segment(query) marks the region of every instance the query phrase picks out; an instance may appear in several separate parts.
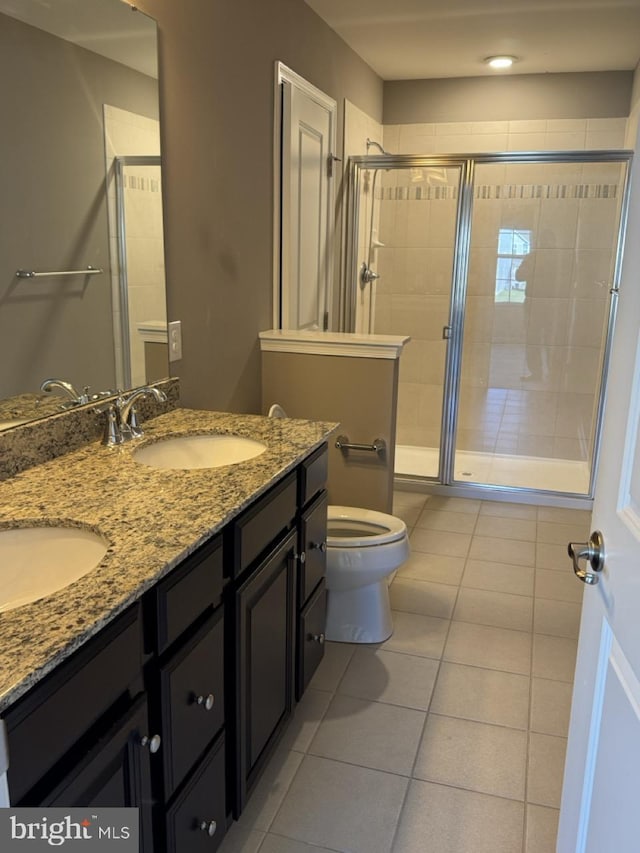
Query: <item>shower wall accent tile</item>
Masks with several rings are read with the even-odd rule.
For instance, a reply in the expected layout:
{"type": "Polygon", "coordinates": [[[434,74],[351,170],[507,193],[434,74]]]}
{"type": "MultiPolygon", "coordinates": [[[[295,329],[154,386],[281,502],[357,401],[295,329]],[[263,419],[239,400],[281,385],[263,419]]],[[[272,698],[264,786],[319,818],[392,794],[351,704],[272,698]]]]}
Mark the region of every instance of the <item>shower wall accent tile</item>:
{"type": "MultiPolygon", "coordinates": [[[[476,184],[474,188],[474,198],[481,201],[496,199],[526,200],[531,199],[617,199],[619,195],[619,186],[614,183],[577,183],[549,184],[529,183],[511,184],[476,184]]],[[[396,201],[434,201],[457,200],[459,193],[457,186],[407,185],[386,186],[376,187],[375,198],[383,202],[396,201]]],[[[385,206],[381,228],[393,217],[385,206]]]]}

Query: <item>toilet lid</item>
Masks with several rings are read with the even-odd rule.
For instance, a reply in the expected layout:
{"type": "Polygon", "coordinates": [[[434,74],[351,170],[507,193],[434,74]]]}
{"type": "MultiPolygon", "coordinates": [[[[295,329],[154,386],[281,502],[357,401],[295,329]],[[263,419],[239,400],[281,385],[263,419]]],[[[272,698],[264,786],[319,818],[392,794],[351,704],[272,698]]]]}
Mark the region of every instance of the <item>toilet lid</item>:
{"type": "Polygon", "coordinates": [[[383,513],[355,507],[339,506],[328,506],[327,527],[327,547],[354,548],[372,547],[376,545],[394,542],[406,536],[407,530],[404,521],[396,517],[383,513]]]}

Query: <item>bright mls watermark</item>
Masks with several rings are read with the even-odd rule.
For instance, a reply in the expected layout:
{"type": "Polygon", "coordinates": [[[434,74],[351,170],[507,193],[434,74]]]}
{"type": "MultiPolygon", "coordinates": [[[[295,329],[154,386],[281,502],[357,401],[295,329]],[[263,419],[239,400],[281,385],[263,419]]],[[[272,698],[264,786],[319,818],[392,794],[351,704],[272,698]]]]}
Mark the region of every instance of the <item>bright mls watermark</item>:
{"type": "Polygon", "coordinates": [[[64,851],[112,851],[116,853],[139,853],[139,817],[137,808],[70,808],[10,808],[0,808],[0,852],[7,853],[18,851],[27,853],[60,849],[64,851]]]}

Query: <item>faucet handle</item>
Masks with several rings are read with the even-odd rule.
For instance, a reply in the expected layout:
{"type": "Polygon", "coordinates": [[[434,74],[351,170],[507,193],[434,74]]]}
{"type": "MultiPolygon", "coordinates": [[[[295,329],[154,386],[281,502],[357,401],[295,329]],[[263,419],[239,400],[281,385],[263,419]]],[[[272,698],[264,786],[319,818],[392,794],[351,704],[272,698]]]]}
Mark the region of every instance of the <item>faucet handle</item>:
{"type": "Polygon", "coordinates": [[[122,444],[124,440],[122,433],[120,422],[119,413],[115,404],[111,403],[97,409],[106,415],[105,429],[102,442],[104,445],[111,446],[122,444]]]}
{"type": "Polygon", "coordinates": [[[128,425],[130,432],[133,437],[140,437],[144,434],[142,428],[139,423],[138,418],[138,414],[135,405],[132,405],[129,412],[128,425]]]}

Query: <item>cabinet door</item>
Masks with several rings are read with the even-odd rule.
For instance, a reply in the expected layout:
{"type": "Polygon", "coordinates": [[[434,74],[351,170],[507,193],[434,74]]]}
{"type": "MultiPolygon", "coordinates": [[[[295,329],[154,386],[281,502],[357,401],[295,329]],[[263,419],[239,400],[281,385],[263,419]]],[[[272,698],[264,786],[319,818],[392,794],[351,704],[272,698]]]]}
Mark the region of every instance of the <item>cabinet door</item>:
{"type": "Polygon", "coordinates": [[[195,771],[186,786],[167,811],[166,820],[167,853],[215,853],[222,842],[226,829],[225,772],[225,748],[224,735],[221,735],[209,753],[195,771]]]}
{"type": "Polygon", "coordinates": [[[327,504],[327,495],[324,491],[302,514],[300,525],[300,556],[298,590],[298,606],[302,607],[326,573],[327,504]]]}
{"type": "Polygon", "coordinates": [[[236,668],[238,711],[236,739],[237,775],[235,812],[239,814],[243,807],[249,790],[270,754],[270,750],[291,712],[293,697],[295,546],[297,534],[294,529],[257,568],[238,590],[236,598],[236,643],[237,655],[236,668]]]}
{"type": "Polygon", "coordinates": [[[160,669],[163,749],[163,757],[165,772],[165,798],[169,798],[207,747],[212,742],[224,723],[224,631],[223,608],[218,609],[191,640],[160,669]]]}
{"type": "Polygon", "coordinates": [[[327,594],[324,581],[322,581],[299,615],[297,652],[296,697],[297,701],[301,698],[324,655],[327,594]]]}
{"type": "Polygon", "coordinates": [[[54,807],[139,807],[140,850],[144,853],[153,853],[151,820],[150,759],[149,749],[141,744],[142,738],[149,735],[146,697],[141,695],[131,708],[95,746],[38,805],[54,807]]]}

